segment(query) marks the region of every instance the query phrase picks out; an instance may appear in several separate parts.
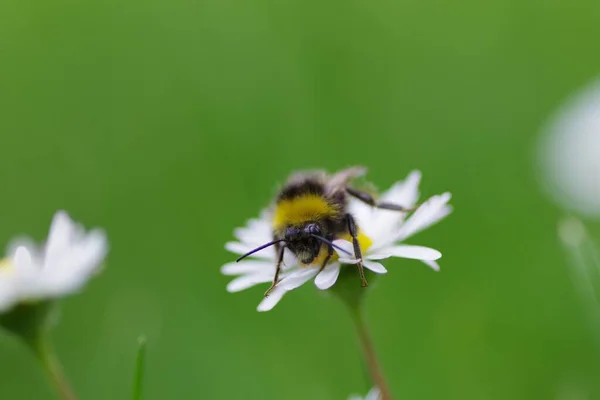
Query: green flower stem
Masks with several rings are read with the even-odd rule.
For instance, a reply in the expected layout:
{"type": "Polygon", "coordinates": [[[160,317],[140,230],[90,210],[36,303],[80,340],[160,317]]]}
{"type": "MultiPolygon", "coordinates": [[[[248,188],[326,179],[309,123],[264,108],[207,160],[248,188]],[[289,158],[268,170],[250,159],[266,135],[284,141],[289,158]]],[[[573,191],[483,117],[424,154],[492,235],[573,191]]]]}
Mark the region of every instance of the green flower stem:
{"type": "Polygon", "coordinates": [[[26,346],[31,349],[42,365],[49,379],[53,384],[63,400],[77,400],[77,397],[71,388],[64,374],[61,366],[54,352],[49,340],[49,333],[53,324],[55,323],[57,312],[54,301],[41,301],[39,302],[28,302],[17,305],[12,309],[4,314],[0,314],[0,328],[5,329],[21,339],[26,346]]]}
{"type": "Polygon", "coordinates": [[[329,291],[336,296],[347,306],[358,335],[363,354],[365,358],[367,368],[372,382],[380,391],[382,400],[392,400],[391,393],[383,375],[380,364],[376,356],[376,352],[363,317],[362,310],[363,302],[366,295],[371,289],[374,282],[378,279],[376,275],[365,271],[370,284],[368,288],[361,287],[360,283],[357,279],[356,269],[349,267],[343,267],[336,283],[329,291]]]}
{"type": "Polygon", "coordinates": [[[75,393],[71,387],[63,371],[63,369],[48,340],[45,336],[41,336],[33,345],[33,350],[40,361],[49,379],[52,383],[62,400],[76,400],[78,399],[75,393]]]}
{"type": "Polygon", "coordinates": [[[142,400],[142,395],[143,381],[146,346],[146,338],[142,336],[138,338],[138,349],[136,359],[133,385],[132,400],[142,400]]]}
{"type": "Polygon", "coordinates": [[[375,350],[369,333],[363,317],[360,308],[357,308],[351,311],[352,319],[356,329],[369,373],[372,381],[375,386],[379,388],[382,400],[391,400],[392,398],[381,368],[380,364],[377,358],[375,350]]]}

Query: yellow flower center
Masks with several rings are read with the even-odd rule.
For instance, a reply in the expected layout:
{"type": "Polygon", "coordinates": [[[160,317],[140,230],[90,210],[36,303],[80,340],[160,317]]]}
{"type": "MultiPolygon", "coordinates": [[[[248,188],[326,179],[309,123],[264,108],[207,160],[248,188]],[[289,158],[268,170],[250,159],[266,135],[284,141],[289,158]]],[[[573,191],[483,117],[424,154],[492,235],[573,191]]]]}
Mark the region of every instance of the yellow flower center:
{"type": "MultiPolygon", "coordinates": [[[[357,237],[362,254],[364,255],[368,249],[372,246],[373,242],[368,236],[361,231],[359,231],[357,237]]],[[[326,246],[322,246],[318,256],[314,259],[310,266],[321,267],[327,256],[328,251],[326,246]]],[[[337,238],[337,239],[341,239],[346,240],[352,243],[352,238],[349,233],[347,233],[337,238]]],[[[330,260],[330,262],[337,260],[339,257],[335,251],[330,260]]]]}
{"type": "Polygon", "coordinates": [[[2,258],[4,259],[0,259],[0,275],[2,275],[7,274],[7,275],[12,273],[14,269],[13,261],[9,258],[2,258]]]}

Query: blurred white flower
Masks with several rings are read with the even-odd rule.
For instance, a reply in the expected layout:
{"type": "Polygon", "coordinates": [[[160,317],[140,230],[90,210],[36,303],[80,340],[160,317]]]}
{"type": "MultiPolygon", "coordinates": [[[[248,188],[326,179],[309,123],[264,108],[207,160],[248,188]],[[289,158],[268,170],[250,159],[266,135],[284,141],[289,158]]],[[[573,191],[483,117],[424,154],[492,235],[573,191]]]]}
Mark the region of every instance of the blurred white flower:
{"type": "Polygon", "coordinates": [[[373,388],[367,393],[366,397],[363,397],[359,395],[351,395],[348,400],[380,400],[381,398],[381,394],[378,388],[373,388]]]}
{"type": "MultiPolygon", "coordinates": [[[[360,229],[359,240],[363,255],[364,267],[380,274],[388,272],[382,265],[374,261],[393,256],[420,260],[435,270],[440,268],[435,261],[441,257],[441,252],[427,247],[398,244],[409,237],[439,221],[451,212],[451,207],[447,204],[451,197],[449,193],[432,197],[418,208],[410,217],[406,218],[408,213],[375,208],[353,198],[349,199],[349,210],[355,218],[360,229]]],[[[348,258],[337,259],[337,254],[321,272],[321,264],[303,265],[297,261],[291,252],[286,252],[279,283],[271,293],[258,305],[258,311],[268,311],[278,303],[286,292],[295,289],[314,278],[315,284],[319,289],[325,290],[334,285],[339,275],[342,263],[355,264],[356,260],[348,258]]],[[[227,290],[231,292],[241,291],[255,285],[273,281],[277,254],[272,246],[256,253],[250,258],[224,265],[221,270],[224,275],[240,275],[227,285],[227,290]]],[[[244,254],[259,246],[272,240],[271,215],[265,210],[260,218],[249,221],[246,227],[236,229],[234,234],[238,241],[226,243],[226,249],[237,254],[244,254]]],[[[398,182],[381,195],[380,200],[387,203],[392,203],[408,208],[414,206],[419,196],[418,187],[421,177],[419,171],[414,171],[403,181],[398,182]]],[[[334,243],[343,247],[352,246],[349,242],[339,240],[334,243]]]]}
{"type": "Polygon", "coordinates": [[[600,217],[600,78],[570,98],[558,110],[551,119],[547,127],[543,132],[540,153],[542,178],[545,188],[554,200],[558,202],[565,209],[593,217],[600,217]]]}
{"type": "Polygon", "coordinates": [[[59,211],[54,216],[46,243],[40,250],[30,239],[16,239],[8,248],[6,258],[0,260],[0,312],[7,311],[18,303],[34,301],[65,296],[78,290],[98,271],[108,251],[108,247],[106,237],[103,231],[97,229],[85,232],[83,227],[73,222],[65,212],[59,211]]]}

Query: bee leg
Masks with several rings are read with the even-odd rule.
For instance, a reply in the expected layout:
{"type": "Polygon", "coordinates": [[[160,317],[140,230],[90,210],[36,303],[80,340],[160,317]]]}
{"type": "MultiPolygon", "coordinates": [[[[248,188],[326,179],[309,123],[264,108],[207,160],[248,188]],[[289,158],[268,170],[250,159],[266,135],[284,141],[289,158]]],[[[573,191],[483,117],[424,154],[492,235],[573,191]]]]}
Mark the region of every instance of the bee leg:
{"type": "Polygon", "coordinates": [[[384,202],[378,202],[368,193],[351,188],[347,186],[346,192],[353,197],[367,204],[377,208],[389,210],[406,212],[413,211],[416,207],[416,206],[409,208],[401,206],[396,204],[384,202]]]}
{"type": "Polygon", "coordinates": [[[362,262],[362,255],[358,240],[357,227],[354,219],[351,214],[346,214],[346,217],[348,225],[348,230],[352,238],[353,245],[354,249],[355,257],[358,260],[357,267],[361,281],[361,286],[364,287],[368,286],[368,284],[364,272],[364,268],[362,262]]]}
{"type": "Polygon", "coordinates": [[[332,246],[330,245],[328,245],[328,253],[321,266],[319,273],[324,269],[330,260],[333,254],[334,250],[332,246]]]}
{"type": "Polygon", "coordinates": [[[279,275],[281,270],[281,266],[283,262],[283,258],[284,254],[285,246],[283,246],[279,249],[278,256],[278,262],[277,260],[275,275],[272,284],[269,288],[265,293],[263,296],[268,297],[270,293],[274,290],[276,286],[279,282],[279,275]]]}

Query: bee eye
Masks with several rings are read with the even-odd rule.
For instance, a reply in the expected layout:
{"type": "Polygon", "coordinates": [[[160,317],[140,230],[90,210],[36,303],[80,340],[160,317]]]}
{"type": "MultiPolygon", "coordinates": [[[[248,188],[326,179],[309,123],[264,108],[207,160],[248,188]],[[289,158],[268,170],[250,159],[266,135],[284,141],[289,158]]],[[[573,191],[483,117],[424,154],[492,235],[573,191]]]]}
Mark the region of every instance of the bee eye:
{"type": "Polygon", "coordinates": [[[293,239],[295,237],[299,234],[298,230],[295,228],[291,227],[287,229],[285,233],[285,237],[289,239],[293,239]]]}
{"type": "Polygon", "coordinates": [[[305,230],[306,233],[311,234],[320,234],[321,232],[321,231],[318,225],[314,224],[308,224],[305,230]]]}

